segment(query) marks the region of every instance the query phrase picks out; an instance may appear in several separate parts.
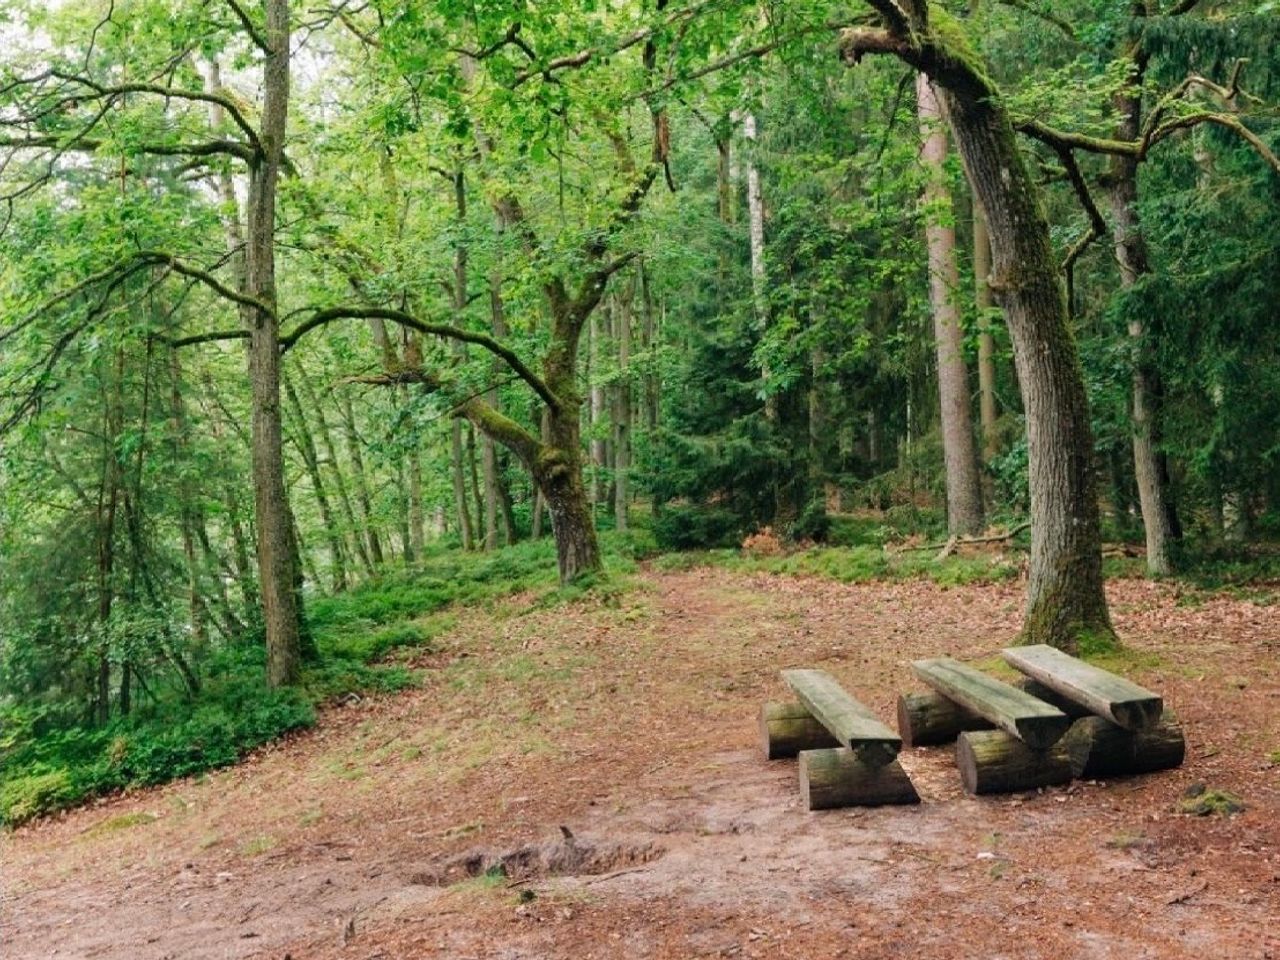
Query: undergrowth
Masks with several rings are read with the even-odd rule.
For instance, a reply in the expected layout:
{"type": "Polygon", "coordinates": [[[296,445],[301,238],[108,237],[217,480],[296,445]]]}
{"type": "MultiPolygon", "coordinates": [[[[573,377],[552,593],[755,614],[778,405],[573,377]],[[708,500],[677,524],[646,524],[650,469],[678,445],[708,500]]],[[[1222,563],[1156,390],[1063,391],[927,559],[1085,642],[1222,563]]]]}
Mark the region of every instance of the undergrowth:
{"type": "Polygon", "coordinates": [[[635,559],[654,549],[646,531],[602,534],[607,574],[559,587],[554,543],[547,538],[483,554],[434,546],[413,566],[391,568],[343,593],[310,597],[306,605],[307,621],[319,652],[318,660],[306,666],[300,687],[273,692],[264,683],[265,650],[250,637],[212,651],[200,664],[201,686],[194,698],[178,688],[151,687],[129,715],[97,727],[55,703],[19,707],[0,704],[0,822],[11,826],[115,790],[157,784],[234,763],[249,752],[288,733],[314,725],[317,706],[352,693],[394,692],[417,684],[418,676],[403,657],[428,651],[455,622],[451,608],[491,604],[517,593],[531,592],[533,608],[572,602],[589,594],[610,596],[626,589],[626,575],[636,570],[635,559]]]}
{"type": "Polygon", "coordinates": [[[1019,569],[1016,558],[1009,556],[953,556],[937,562],[929,552],[893,553],[878,546],[857,545],[848,547],[817,547],[777,554],[757,554],[736,550],[716,550],[677,554],[665,554],[655,560],[655,567],[665,570],[687,569],[696,566],[715,566],[738,572],[765,572],[781,574],[817,576],[846,583],[925,578],[944,586],[1004,581],[1016,577],[1019,569]]]}

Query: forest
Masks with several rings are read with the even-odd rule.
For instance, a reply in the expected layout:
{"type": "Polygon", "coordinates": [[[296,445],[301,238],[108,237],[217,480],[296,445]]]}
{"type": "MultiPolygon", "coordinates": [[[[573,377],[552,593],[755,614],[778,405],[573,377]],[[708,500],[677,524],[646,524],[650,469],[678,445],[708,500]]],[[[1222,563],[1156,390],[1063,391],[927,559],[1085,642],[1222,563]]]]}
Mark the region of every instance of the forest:
{"type": "MultiPolygon", "coordinates": [[[[728,696],[701,645],[668,655],[628,618],[670,631],[708,605],[744,604],[735,631],[794,603],[785,590],[810,590],[815,611],[855,588],[894,598],[895,627],[928,657],[932,613],[975,604],[989,619],[965,628],[982,645],[1043,644],[1126,671],[1208,671],[1274,699],[1276,635],[1266,627],[1280,562],[1280,5],[1276,0],[804,0],[785,3],[733,0],[8,0],[0,14],[0,823],[13,827],[79,806],[273,757],[346,716],[416,704],[428,729],[443,723],[430,691],[468,691],[454,713],[484,715],[485,697],[536,727],[568,701],[594,717],[619,687],[565,653],[565,682],[538,657],[485,662],[486,644],[524,629],[582,644],[609,617],[603,646],[575,654],[635,680],[661,662],[728,696]],[[1198,638],[1175,620],[1241,602],[1239,651],[1202,668],[1189,661],[1198,638]],[[1168,645],[1132,618],[1164,603],[1168,645]]],[[[747,643],[723,675],[775,676],[787,655],[747,643]]],[[[1280,764],[1275,702],[1253,725],[1252,763],[1280,764]]],[[[452,782],[485,764],[421,748],[452,782]]],[[[827,644],[857,662],[859,636],[835,634],[827,644]]],[[[669,699],[661,709],[696,725],[699,707],[669,699]]],[[[538,728],[536,744],[566,751],[555,730],[538,728]]],[[[888,635],[869,656],[895,657],[888,635]]]]}

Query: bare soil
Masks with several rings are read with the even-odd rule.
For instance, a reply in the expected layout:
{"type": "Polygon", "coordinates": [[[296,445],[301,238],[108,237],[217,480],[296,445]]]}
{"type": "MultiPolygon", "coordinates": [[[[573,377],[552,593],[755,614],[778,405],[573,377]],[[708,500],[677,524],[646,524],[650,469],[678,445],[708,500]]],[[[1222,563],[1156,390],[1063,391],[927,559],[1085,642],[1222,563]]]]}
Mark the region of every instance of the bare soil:
{"type": "Polygon", "coordinates": [[[1175,586],[1123,579],[1108,586],[1116,623],[1129,648],[1123,671],[1163,693],[1187,729],[1188,761],[1177,771],[991,799],[965,796],[948,748],[907,750],[902,761],[924,799],[921,806],[809,813],[799,808],[795,763],[763,760],[755,737],[759,703],[780,696],[779,667],[811,664],[830,670],[887,719],[898,692],[913,687],[908,661],[936,654],[983,662],[1016,632],[1022,599],[1019,584],[942,588],[925,582],[861,585],[702,570],[647,574],[623,597],[537,610],[528,598],[463,615],[441,650],[417,661],[428,677],[420,690],[326,710],[318,727],[214,775],[105,801],[4,837],[0,936],[6,960],[58,958],[372,960],[376,958],[682,958],[706,956],[822,958],[1280,958],[1280,698],[1280,626],[1272,608],[1229,597],[1182,597],[1175,586]],[[1233,817],[1191,817],[1177,811],[1184,790],[1197,782],[1239,794],[1248,809],[1233,817]]]}

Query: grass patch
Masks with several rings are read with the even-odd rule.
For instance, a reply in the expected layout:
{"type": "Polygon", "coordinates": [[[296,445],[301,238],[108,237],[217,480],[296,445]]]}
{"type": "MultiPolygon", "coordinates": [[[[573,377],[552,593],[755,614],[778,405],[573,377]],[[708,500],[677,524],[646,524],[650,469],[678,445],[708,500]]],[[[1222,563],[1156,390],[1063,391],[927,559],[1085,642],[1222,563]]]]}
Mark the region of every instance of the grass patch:
{"type": "Polygon", "coordinates": [[[815,576],[847,583],[924,578],[943,586],[998,582],[1015,578],[1018,572],[1018,565],[1007,558],[984,556],[951,556],[937,562],[930,551],[900,553],[887,551],[882,547],[868,544],[861,544],[845,547],[824,546],[784,553],[759,555],[737,550],[719,550],[660,556],[653,565],[661,570],[682,570],[700,566],[715,566],[739,572],[764,572],[788,575],[815,576]]]}
{"type": "Polygon", "coordinates": [[[112,833],[151,823],[158,819],[157,815],[143,811],[139,811],[107,818],[92,826],[84,832],[86,836],[94,836],[112,833]]]}
{"type": "MultiPolygon", "coordinates": [[[[314,723],[317,706],[352,694],[393,693],[419,684],[419,673],[395,661],[412,652],[432,651],[457,620],[451,608],[494,605],[516,593],[533,591],[539,608],[575,602],[589,597],[620,610],[638,559],[654,551],[652,535],[641,529],[627,533],[606,532],[601,535],[607,573],[560,588],[554,542],[548,538],[487,553],[468,553],[439,546],[428,549],[419,565],[393,568],[341,594],[311,597],[307,603],[308,625],[320,656],[305,668],[303,683],[296,689],[275,692],[265,686],[265,652],[259,642],[245,641],[216,649],[199,666],[202,684],[195,698],[171,689],[136,705],[132,714],[101,727],[83,726],[83,714],[50,706],[0,707],[0,823],[11,826],[112,791],[161,783],[229,765],[259,746],[314,723]]],[[[514,658],[491,677],[516,683],[540,679],[564,683],[571,681],[580,664],[565,662],[548,665],[514,658]]],[[[365,775],[362,768],[341,770],[341,776],[357,779],[365,775]]]]}

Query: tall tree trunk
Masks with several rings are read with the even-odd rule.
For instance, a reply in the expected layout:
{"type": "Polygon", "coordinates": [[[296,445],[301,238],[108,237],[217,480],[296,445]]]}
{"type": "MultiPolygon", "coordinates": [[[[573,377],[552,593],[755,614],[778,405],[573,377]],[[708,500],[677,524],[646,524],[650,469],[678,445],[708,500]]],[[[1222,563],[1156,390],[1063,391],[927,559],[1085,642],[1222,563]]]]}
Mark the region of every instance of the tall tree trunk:
{"type": "Polygon", "coordinates": [[[290,32],[288,0],[265,0],[264,36],[268,50],[264,55],[262,112],[259,133],[260,148],[249,166],[245,261],[246,292],[263,306],[242,306],[242,318],[249,331],[249,361],[252,401],[252,458],[259,569],[267,651],[267,676],[269,684],[276,687],[297,682],[301,674],[300,598],[295,589],[295,564],[287,493],[285,488],[280,395],[279,323],[276,313],[275,240],[276,189],[283,156],[290,85],[290,32]]]}
{"type": "Polygon", "coordinates": [[[415,562],[421,562],[424,556],[425,546],[425,518],[423,506],[423,481],[421,457],[417,449],[410,452],[408,469],[409,487],[408,495],[409,501],[410,546],[415,562]]]}
{"type": "Polygon", "coordinates": [[[951,196],[945,181],[947,138],[935,93],[928,78],[922,73],[917,76],[918,114],[924,142],[922,154],[927,180],[924,193],[927,220],[926,231],[929,265],[930,295],[934,324],[946,483],[948,528],[951,535],[972,535],[983,529],[982,493],[970,411],[970,396],[958,307],[959,282],[955,254],[955,232],[951,224],[951,196]]]}
{"type": "MultiPolygon", "coordinates": [[[[753,302],[758,328],[762,337],[769,327],[769,304],[767,288],[767,268],[765,259],[764,208],[758,159],[758,139],[756,117],[749,111],[744,117],[743,130],[747,145],[747,185],[750,262],[753,302]]],[[[771,373],[767,361],[762,365],[761,372],[765,392],[765,413],[768,420],[775,423],[778,418],[778,399],[770,385],[771,373]]]]}
{"type": "Polygon", "coordinates": [[[1102,580],[1100,519],[1092,465],[1093,443],[1083,376],[1068,320],[1064,288],[1036,185],[1026,167],[1002,98],[961,36],[930,30],[923,0],[912,0],[905,7],[890,0],[872,0],[888,29],[853,28],[844,32],[843,55],[854,64],[866,53],[891,53],[930,75],[937,87],[970,183],[988,216],[993,262],[991,289],[1006,313],[1026,413],[1032,529],[1032,549],[1023,640],[1074,650],[1082,633],[1113,636],[1102,580]]]}
{"type": "Polygon", "coordinates": [[[645,427],[651,438],[658,426],[660,397],[660,379],[657,362],[658,336],[657,320],[649,273],[642,258],[638,267],[641,290],[643,341],[643,347],[648,357],[647,370],[644,379],[644,399],[645,427]]]}
{"type": "Polygon", "coordinates": [[[358,523],[355,511],[324,406],[311,381],[303,371],[299,376],[299,383],[310,408],[315,412],[319,437],[328,462],[345,523],[347,537],[366,572],[371,574],[374,568],[362,532],[362,525],[358,523]]]}
{"type": "MultiPolygon", "coordinates": [[[[206,607],[202,600],[202,568],[197,553],[196,525],[199,509],[196,505],[196,494],[185,471],[180,477],[178,485],[179,507],[179,527],[186,573],[187,600],[192,638],[197,649],[201,650],[207,646],[206,607]]],[[[172,453],[175,462],[182,462],[188,458],[190,441],[182,392],[182,381],[179,351],[175,348],[169,351],[170,368],[170,422],[172,453]]],[[[225,586],[222,594],[225,603],[225,586]]]]}
{"type": "Polygon", "coordinates": [[[995,391],[996,376],[995,347],[990,311],[994,304],[988,282],[991,266],[990,239],[985,215],[979,201],[975,198],[973,204],[973,256],[975,279],[975,300],[979,316],[978,367],[982,453],[984,460],[991,461],[998,453],[997,421],[998,415],[995,391]]]}
{"type": "Polygon", "coordinates": [[[615,316],[619,372],[616,389],[615,422],[615,481],[614,492],[615,524],[617,531],[627,531],[628,525],[632,413],[630,369],[633,303],[635,291],[635,279],[631,276],[618,294],[615,316]]]}
{"type": "MultiPolygon", "coordinates": [[[[535,476],[534,481],[534,499],[531,522],[531,539],[536,540],[541,538],[543,534],[543,517],[546,507],[546,500],[535,476]]],[[[548,443],[550,439],[550,415],[548,409],[543,405],[539,417],[539,438],[542,443],[548,443]]]]}
{"type": "Polygon", "coordinates": [[[599,571],[602,565],[594,521],[583,482],[578,411],[574,409],[550,418],[550,442],[533,471],[542,491],[552,523],[557,549],[558,564],[561,581],[567,584],[582,575],[599,571]]]}
{"type": "Polygon", "coordinates": [[[605,352],[605,319],[602,312],[598,311],[592,317],[588,326],[588,369],[591,382],[589,415],[590,429],[590,451],[591,459],[590,500],[593,507],[603,502],[604,477],[607,463],[607,450],[605,434],[606,387],[602,378],[605,352]]]}
{"type": "MultiPolygon", "coordinates": [[[[1129,320],[1128,331],[1132,347],[1131,394],[1134,468],[1145,534],[1147,572],[1155,577],[1172,573],[1170,511],[1157,446],[1158,392],[1152,335],[1139,318],[1129,320]]],[[[1112,157],[1108,193],[1113,216],[1114,247],[1123,287],[1128,288],[1152,270],[1137,211],[1138,191],[1137,178],[1138,160],[1132,157],[1112,157]]],[[[1140,133],[1142,108],[1140,82],[1145,60],[1140,58],[1139,73],[1135,82],[1116,96],[1115,104],[1120,117],[1116,139],[1137,140],[1140,133]]],[[[1142,4],[1136,4],[1138,14],[1145,8],[1142,4]]]]}
{"type": "Polygon", "coordinates": [[[334,517],[320,470],[315,444],[303,407],[290,379],[286,376],[284,380],[285,395],[292,413],[299,447],[321,515],[330,556],[332,580],[332,589],[339,593],[347,587],[345,555],[339,529],[334,517]]]}
{"type": "Polygon", "coordinates": [[[115,595],[115,531],[122,473],[118,453],[119,438],[123,428],[122,396],[124,369],[124,356],[122,348],[117,348],[115,362],[104,372],[102,448],[102,470],[97,502],[97,578],[97,619],[102,637],[102,647],[99,654],[97,678],[97,721],[104,726],[110,718],[110,688],[111,666],[108,631],[115,595]]]}
{"type": "MultiPolygon", "coordinates": [[[[477,527],[484,515],[484,498],[478,469],[476,432],[472,423],[465,423],[465,448],[467,464],[467,475],[470,481],[469,490],[473,498],[477,527]]],[[[476,545],[480,549],[486,549],[487,538],[476,545]]],[[[480,540],[479,535],[475,539],[480,540]]]]}
{"type": "Polygon", "coordinates": [[[365,469],[361,442],[357,428],[349,392],[341,391],[340,408],[348,456],[351,463],[361,521],[371,561],[375,567],[383,565],[384,556],[373,507],[371,489],[365,469]]]}
{"type": "Polygon", "coordinates": [[[492,551],[498,548],[498,525],[499,498],[497,472],[497,459],[494,441],[485,434],[480,437],[481,443],[482,478],[484,497],[485,538],[484,547],[486,551],[492,551]]]}

